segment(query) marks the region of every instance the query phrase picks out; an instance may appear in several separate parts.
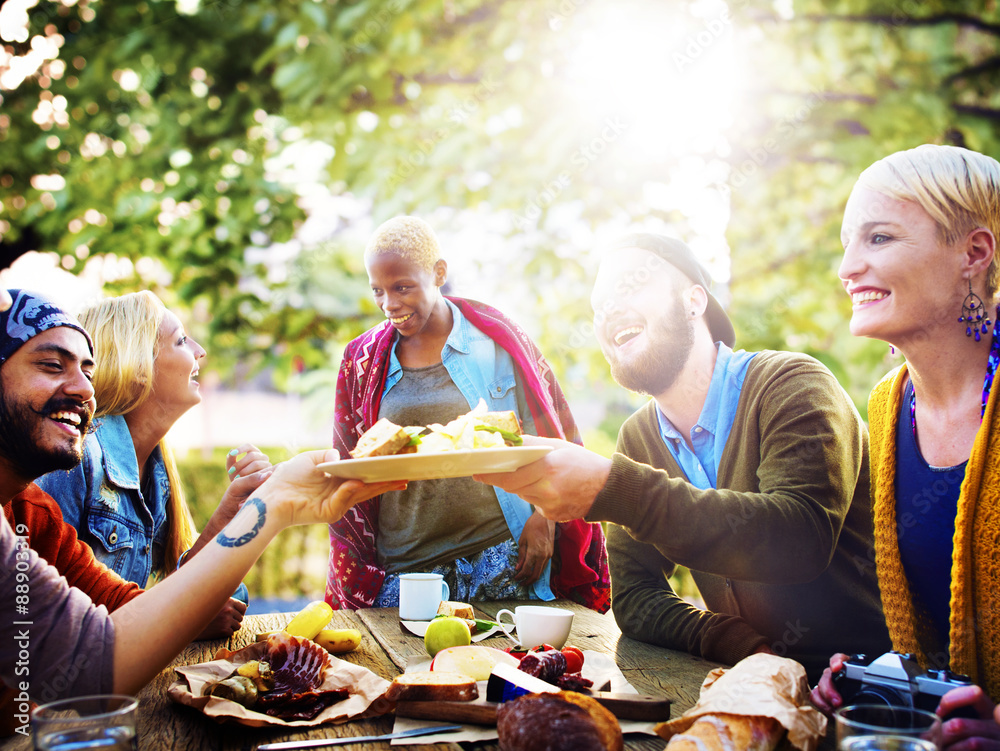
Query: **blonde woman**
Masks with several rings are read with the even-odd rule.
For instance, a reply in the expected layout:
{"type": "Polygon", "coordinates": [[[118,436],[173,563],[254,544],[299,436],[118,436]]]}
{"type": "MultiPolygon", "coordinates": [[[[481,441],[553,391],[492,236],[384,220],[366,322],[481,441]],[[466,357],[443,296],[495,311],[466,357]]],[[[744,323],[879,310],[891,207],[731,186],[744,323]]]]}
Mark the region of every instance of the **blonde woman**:
{"type": "MultiPolygon", "coordinates": [[[[870,443],[876,569],[886,619],[894,649],[914,654],[924,669],[947,669],[968,675],[975,685],[945,693],[937,710],[942,716],[964,707],[982,719],[950,719],[944,725],[944,745],[965,748],[1000,748],[1000,730],[990,718],[995,702],[1000,702],[1000,422],[995,375],[1000,359],[1000,332],[994,324],[998,319],[1000,260],[996,246],[1000,230],[1000,163],[991,157],[955,146],[924,145],[880,159],[861,174],[847,203],[842,226],[843,259],[838,274],[853,303],[850,333],[889,342],[906,360],[877,384],[869,397],[870,443]]],[[[845,655],[836,655],[812,696],[818,707],[830,711],[843,703],[830,674],[841,669],[845,655]]]]}
{"type": "MultiPolygon", "coordinates": [[[[206,351],[186,334],[182,323],[152,292],[144,291],[104,300],[81,315],[79,319],[94,340],[96,366],[92,377],[97,402],[96,429],[85,441],[83,461],[71,471],[46,474],[36,482],[59,503],[65,519],[92,548],[98,559],[125,579],[144,587],[151,575],[161,578],[175,569],[188,551],[196,552],[234,516],[242,501],[262,482],[261,472],[271,467],[266,456],[249,443],[231,451],[226,461],[231,483],[212,518],[198,541],[177,473],[176,463],[163,438],[176,421],[201,399],[197,377],[206,351]]],[[[240,619],[245,608],[234,607],[240,619]]]]}

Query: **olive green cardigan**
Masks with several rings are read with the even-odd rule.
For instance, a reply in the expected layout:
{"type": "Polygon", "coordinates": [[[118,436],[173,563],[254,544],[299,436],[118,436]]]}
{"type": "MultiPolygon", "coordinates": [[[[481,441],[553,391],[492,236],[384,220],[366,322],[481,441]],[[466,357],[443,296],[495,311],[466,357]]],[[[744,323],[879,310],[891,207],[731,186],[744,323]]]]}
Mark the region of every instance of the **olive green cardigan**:
{"type": "MultiPolygon", "coordinates": [[[[984,688],[994,701],[1000,701],[1000,430],[992,430],[1000,421],[997,411],[1000,388],[993,388],[969,459],[958,502],[952,557],[949,644],[950,668],[966,675],[984,688]]],[[[931,667],[927,654],[933,647],[915,611],[899,553],[895,508],[896,428],[907,371],[905,364],[884,377],[871,393],[869,404],[873,498],[878,577],[888,626],[894,646],[901,651],[914,653],[925,667],[931,667]]]]}
{"type": "Polygon", "coordinates": [[[624,635],[733,665],[765,644],[778,654],[800,660],[815,680],[834,652],[880,653],[890,646],[880,606],[875,574],[865,427],[852,403],[831,373],[817,361],[805,355],[781,352],[760,352],[753,358],[746,373],[734,423],[718,469],[717,489],[701,490],[690,484],[662,441],[652,400],[630,417],[622,427],[608,482],[598,496],[587,520],[608,520],[607,540],[612,578],[612,609],[624,635]],[[708,609],[702,611],[678,597],[668,581],[677,563],[689,567],[708,609]]]}

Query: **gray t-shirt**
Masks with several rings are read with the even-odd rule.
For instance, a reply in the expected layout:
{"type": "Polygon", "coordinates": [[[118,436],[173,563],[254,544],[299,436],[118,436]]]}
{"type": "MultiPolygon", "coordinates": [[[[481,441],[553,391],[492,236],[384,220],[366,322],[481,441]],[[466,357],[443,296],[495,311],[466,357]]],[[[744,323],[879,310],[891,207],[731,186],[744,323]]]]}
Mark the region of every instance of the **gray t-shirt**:
{"type": "Polygon", "coordinates": [[[0,630],[0,677],[7,686],[19,692],[23,690],[36,702],[41,703],[78,695],[111,693],[113,686],[113,651],[115,627],[104,606],[97,606],[80,590],[70,587],[54,567],[50,566],[28,547],[26,536],[17,537],[5,517],[0,513],[0,612],[4,613],[0,630]]]}
{"type": "MultiPolygon", "coordinates": [[[[493,488],[467,477],[411,482],[406,490],[383,494],[380,501],[377,551],[378,563],[390,573],[422,570],[477,553],[512,537],[493,488]]],[[[423,368],[403,368],[403,376],[381,400],[379,416],[400,425],[445,424],[470,410],[468,403],[450,377],[442,362],[423,368]]]]}

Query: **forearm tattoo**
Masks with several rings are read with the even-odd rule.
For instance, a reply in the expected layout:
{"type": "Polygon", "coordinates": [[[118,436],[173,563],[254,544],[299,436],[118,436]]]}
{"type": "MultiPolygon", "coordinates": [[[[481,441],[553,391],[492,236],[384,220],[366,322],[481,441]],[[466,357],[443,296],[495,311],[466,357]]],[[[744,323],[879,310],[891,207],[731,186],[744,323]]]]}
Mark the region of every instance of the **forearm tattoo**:
{"type": "Polygon", "coordinates": [[[216,541],[224,547],[240,547],[247,544],[257,536],[266,521],[266,508],[263,502],[259,498],[251,497],[244,504],[240,510],[223,531],[218,534],[216,541]],[[256,519],[249,531],[236,537],[226,535],[226,529],[246,527],[249,522],[251,513],[256,515],[256,519]]]}

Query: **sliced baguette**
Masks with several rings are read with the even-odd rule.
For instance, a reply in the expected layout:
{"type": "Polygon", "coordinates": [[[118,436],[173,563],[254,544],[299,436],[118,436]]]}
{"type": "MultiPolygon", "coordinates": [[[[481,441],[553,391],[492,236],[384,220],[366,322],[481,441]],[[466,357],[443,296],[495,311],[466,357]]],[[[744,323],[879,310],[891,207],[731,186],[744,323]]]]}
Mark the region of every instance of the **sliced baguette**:
{"type": "Polygon", "coordinates": [[[416,671],[402,674],[394,679],[387,690],[385,696],[388,701],[471,701],[478,698],[478,688],[475,680],[465,674],[446,672],[416,671]]]}

